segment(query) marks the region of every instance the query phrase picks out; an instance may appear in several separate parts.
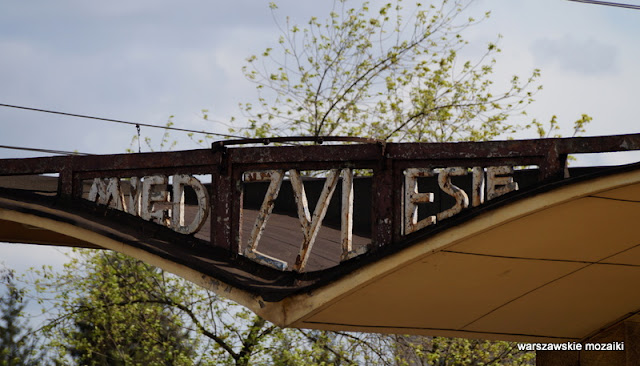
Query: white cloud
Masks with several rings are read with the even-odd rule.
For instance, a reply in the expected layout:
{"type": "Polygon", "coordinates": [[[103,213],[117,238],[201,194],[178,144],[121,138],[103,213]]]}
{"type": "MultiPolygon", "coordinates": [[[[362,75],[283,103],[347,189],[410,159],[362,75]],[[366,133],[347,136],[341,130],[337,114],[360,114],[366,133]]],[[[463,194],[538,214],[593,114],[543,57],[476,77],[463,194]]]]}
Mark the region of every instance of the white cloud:
{"type": "MultiPolygon", "coordinates": [[[[266,2],[244,0],[233,2],[213,2],[190,0],[179,4],[166,1],[133,3],[119,0],[106,3],[67,2],[54,5],[39,0],[36,7],[13,3],[2,10],[0,22],[0,101],[143,122],[162,124],[173,114],[175,123],[186,128],[209,129],[224,132],[224,128],[204,122],[198,117],[202,108],[210,109],[212,118],[227,121],[232,114],[238,116],[237,103],[255,98],[253,86],[244,79],[240,70],[246,56],[260,51],[277,40],[277,30],[266,2]]],[[[529,110],[531,116],[546,121],[555,113],[566,125],[586,112],[596,117],[589,133],[618,133],[636,130],[632,107],[640,74],[636,69],[639,56],[637,13],[554,0],[479,0],[470,10],[477,15],[492,9],[493,17],[484,24],[469,29],[465,37],[479,50],[499,32],[505,36],[495,79],[503,85],[514,73],[526,77],[534,67],[542,67],[544,91],[537,96],[540,101],[529,110]]],[[[135,128],[24,112],[0,110],[0,120],[4,141],[18,145],[106,153],[122,152],[128,145],[135,128]]],[[[302,24],[313,14],[324,20],[332,2],[283,0],[275,17],[292,16],[295,23],[302,24]]],[[[192,148],[192,144],[184,143],[178,148],[192,148]]],[[[184,142],[186,136],[174,134],[184,142]]],[[[143,129],[143,136],[151,131],[143,129]]]]}
{"type": "Polygon", "coordinates": [[[532,50],[536,64],[543,66],[556,66],[560,68],[564,71],[575,72],[586,75],[593,75],[614,73],[618,71],[617,59],[618,53],[617,49],[614,45],[606,43],[593,39],[578,40],[569,36],[553,39],[544,38],[535,40],[532,45],[532,50]]]}

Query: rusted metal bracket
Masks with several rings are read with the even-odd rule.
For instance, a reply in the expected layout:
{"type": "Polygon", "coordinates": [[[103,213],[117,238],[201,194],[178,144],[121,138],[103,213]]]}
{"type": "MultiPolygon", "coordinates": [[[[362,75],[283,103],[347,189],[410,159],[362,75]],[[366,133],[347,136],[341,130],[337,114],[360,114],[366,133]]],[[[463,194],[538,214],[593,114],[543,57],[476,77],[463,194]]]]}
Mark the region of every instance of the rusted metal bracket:
{"type": "Polygon", "coordinates": [[[316,144],[322,144],[325,142],[342,142],[365,143],[381,143],[381,140],[360,137],[346,136],[287,136],[285,137],[253,138],[241,139],[223,140],[217,141],[212,143],[212,148],[215,149],[225,146],[255,144],[261,144],[265,145],[274,144],[282,144],[304,142],[310,142],[316,144]]]}

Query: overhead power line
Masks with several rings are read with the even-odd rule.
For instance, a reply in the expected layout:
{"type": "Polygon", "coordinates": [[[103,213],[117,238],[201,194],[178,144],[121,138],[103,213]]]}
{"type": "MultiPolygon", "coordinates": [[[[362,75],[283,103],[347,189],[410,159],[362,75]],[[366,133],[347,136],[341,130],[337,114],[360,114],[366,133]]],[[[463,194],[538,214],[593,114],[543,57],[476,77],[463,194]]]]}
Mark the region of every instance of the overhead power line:
{"type": "Polygon", "coordinates": [[[0,145],[0,148],[4,149],[8,149],[28,151],[41,152],[62,155],[92,155],[92,154],[77,152],[72,152],[59,150],[55,150],[38,148],[20,147],[14,146],[0,145]]]}
{"type": "Polygon", "coordinates": [[[0,103],[0,107],[4,107],[47,113],[67,116],[81,118],[90,119],[136,126],[140,126],[185,132],[219,136],[233,138],[244,138],[243,136],[239,136],[212,132],[193,130],[169,126],[163,126],[151,124],[127,121],[113,119],[79,114],[49,110],[29,107],[5,104],[0,103]]]}
{"type": "Polygon", "coordinates": [[[570,1],[584,3],[592,4],[609,6],[625,8],[631,9],[640,10],[640,5],[626,4],[610,2],[601,1],[593,0],[567,0],[570,1]]]}

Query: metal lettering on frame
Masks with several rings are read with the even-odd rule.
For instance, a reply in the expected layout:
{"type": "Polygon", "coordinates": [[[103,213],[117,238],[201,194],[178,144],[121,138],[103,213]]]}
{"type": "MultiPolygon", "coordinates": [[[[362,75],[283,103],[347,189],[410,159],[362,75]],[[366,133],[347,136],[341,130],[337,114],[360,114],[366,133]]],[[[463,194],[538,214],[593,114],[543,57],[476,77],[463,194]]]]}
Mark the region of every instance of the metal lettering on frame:
{"type": "Polygon", "coordinates": [[[130,194],[125,196],[121,189],[121,182],[119,178],[94,178],[89,193],[88,200],[114,208],[142,218],[148,221],[152,221],[166,226],[182,234],[191,234],[197,232],[203,225],[209,213],[209,196],[206,188],[198,179],[189,175],[175,175],[171,176],[173,188],[171,194],[168,189],[169,178],[164,175],[154,175],[141,178],[133,177],[127,180],[130,187],[130,194]],[[186,185],[191,187],[195,193],[197,201],[196,215],[191,222],[186,223],[184,218],[185,206],[184,190],[186,185]]]}
{"type": "MultiPolygon", "coordinates": [[[[474,208],[484,202],[484,187],[485,180],[484,167],[475,167],[468,169],[461,167],[450,167],[437,170],[426,168],[412,168],[404,170],[404,187],[403,234],[406,235],[453,216],[459,213],[471,203],[474,208]],[[443,211],[418,221],[418,204],[433,203],[434,192],[418,192],[418,178],[437,176],[439,188],[448,195],[454,197],[456,201],[453,206],[443,211]],[[467,175],[470,169],[472,176],[472,183],[471,202],[468,194],[460,188],[452,184],[451,177],[467,175]]],[[[488,201],[512,191],[518,190],[518,184],[512,180],[513,166],[494,166],[487,167],[486,188],[488,201]]]]}

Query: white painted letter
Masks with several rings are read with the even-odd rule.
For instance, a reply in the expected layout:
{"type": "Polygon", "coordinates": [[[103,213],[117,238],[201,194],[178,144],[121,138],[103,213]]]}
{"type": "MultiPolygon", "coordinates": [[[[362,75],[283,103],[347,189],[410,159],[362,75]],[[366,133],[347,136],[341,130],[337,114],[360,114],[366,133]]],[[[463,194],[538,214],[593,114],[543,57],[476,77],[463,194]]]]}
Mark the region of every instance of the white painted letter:
{"type": "Polygon", "coordinates": [[[456,202],[454,206],[437,214],[437,219],[438,221],[455,215],[465,208],[469,207],[469,201],[466,192],[451,183],[450,176],[460,176],[468,174],[465,168],[458,167],[449,168],[443,169],[439,172],[438,181],[440,187],[442,191],[455,198],[456,202]]]}
{"type": "Polygon", "coordinates": [[[206,189],[199,180],[194,177],[187,175],[173,175],[172,180],[173,187],[172,202],[171,229],[183,234],[190,234],[196,232],[202,227],[209,212],[209,200],[208,193],[206,189]],[[185,225],[184,220],[184,188],[185,184],[191,186],[195,193],[197,198],[197,212],[193,220],[189,225],[185,225]]]}
{"type": "Polygon", "coordinates": [[[251,233],[250,238],[244,251],[245,256],[258,262],[282,270],[286,270],[288,263],[272,257],[258,251],[257,249],[260,238],[266,226],[268,219],[272,212],[276,200],[280,190],[284,175],[284,171],[280,170],[272,170],[274,171],[244,173],[247,176],[256,177],[263,181],[266,178],[270,179],[270,184],[266,193],[255,223],[251,233]]]}
{"type": "Polygon", "coordinates": [[[124,210],[124,201],[120,190],[119,179],[117,178],[109,178],[106,183],[105,180],[100,178],[95,178],[91,187],[90,190],[88,199],[93,202],[97,202],[98,204],[107,205],[112,208],[120,210],[124,210]]]}
{"type": "Polygon", "coordinates": [[[404,215],[404,233],[402,234],[406,235],[415,231],[419,230],[436,222],[436,216],[434,215],[428,217],[418,222],[418,204],[433,202],[434,197],[433,193],[419,193],[418,191],[417,178],[434,176],[435,174],[432,169],[419,168],[413,168],[405,170],[404,215]]]}
{"type": "Polygon", "coordinates": [[[169,196],[167,190],[167,186],[168,180],[166,176],[162,175],[156,176],[147,176],[143,178],[142,191],[142,200],[140,217],[148,221],[153,221],[167,226],[168,212],[170,209],[170,205],[168,201],[169,196]]]}
{"type": "Polygon", "coordinates": [[[352,254],[353,222],[353,201],[354,197],[353,180],[353,171],[350,169],[342,169],[342,185],[341,232],[341,237],[342,249],[341,260],[349,259],[352,254]]]}
{"type": "Polygon", "coordinates": [[[472,172],[472,206],[474,207],[478,206],[484,202],[484,171],[483,167],[473,167],[472,172]]]}
{"type": "Polygon", "coordinates": [[[304,240],[294,266],[294,270],[302,272],[310,255],[311,249],[326,213],[330,201],[338,181],[339,171],[333,168],[327,175],[325,183],[312,217],[310,217],[307,199],[303,184],[298,171],[294,170],[289,170],[292,185],[295,195],[296,201],[298,208],[298,213],[304,236],[304,240]]]}
{"type": "Polygon", "coordinates": [[[125,203],[126,211],[128,213],[136,216],[140,216],[140,211],[142,192],[142,188],[143,184],[138,177],[131,177],[129,183],[130,191],[125,203]]]}
{"type": "Polygon", "coordinates": [[[506,176],[513,174],[513,167],[507,166],[499,166],[495,167],[487,167],[487,199],[490,200],[497,197],[518,189],[518,184],[514,182],[512,176],[506,176]]]}

